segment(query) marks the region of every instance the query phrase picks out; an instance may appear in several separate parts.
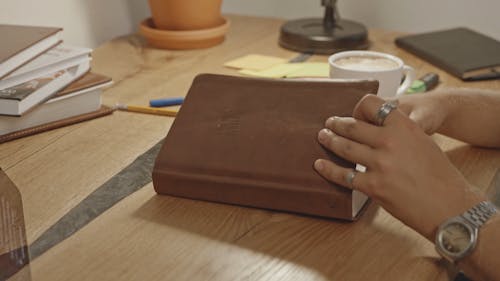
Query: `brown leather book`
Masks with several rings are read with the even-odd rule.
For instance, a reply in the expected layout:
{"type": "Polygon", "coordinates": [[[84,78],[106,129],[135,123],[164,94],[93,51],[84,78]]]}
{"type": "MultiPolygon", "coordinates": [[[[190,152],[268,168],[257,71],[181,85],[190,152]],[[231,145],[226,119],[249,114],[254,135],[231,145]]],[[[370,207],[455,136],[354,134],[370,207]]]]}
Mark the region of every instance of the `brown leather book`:
{"type": "Polygon", "coordinates": [[[205,74],[196,77],[156,159],[153,175],[154,187],[157,193],[189,198],[334,218],[354,220],[366,201],[366,196],[329,182],[313,170],[313,162],[319,158],[327,158],[345,167],[355,166],[329,152],[318,143],[317,134],[323,127],[326,119],[331,116],[351,116],[354,107],[361,97],[368,93],[376,93],[378,85],[376,81],[350,81],[339,82],[259,79],[205,74]]]}
{"type": "Polygon", "coordinates": [[[24,64],[61,42],[57,34],[63,29],[48,27],[25,26],[0,24],[0,37],[2,41],[0,45],[0,79],[24,64]]]}

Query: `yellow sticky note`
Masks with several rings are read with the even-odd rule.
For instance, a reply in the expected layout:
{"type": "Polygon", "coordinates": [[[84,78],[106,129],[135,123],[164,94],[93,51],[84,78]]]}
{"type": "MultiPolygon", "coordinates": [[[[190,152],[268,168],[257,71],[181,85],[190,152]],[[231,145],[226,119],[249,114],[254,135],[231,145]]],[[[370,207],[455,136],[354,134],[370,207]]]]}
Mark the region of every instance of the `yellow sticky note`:
{"type": "Polygon", "coordinates": [[[245,75],[260,77],[271,78],[280,78],[285,77],[289,74],[299,70],[299,69],[303,67],[300,63],[284,63],[259,71],[255,71],[247,69],[243,69],[238,72],[245,75]]]}
{"type": "Polygon", "coordinates": [[[277,57],[269,56],[254,54],[250,54],[227,62],[223,65],[231,68],[244,69],[256,71],[264,70],[279,64],[286,63],[287,59],[277,57]]]}
{"type": "Polygon", "coordinates": [[[308,63],[299,63],[302,67],[297,70],[290,73],[286,75],[287,78],[308,77],[329,77],[329,64],[327,63],[315,62],[312,62],[308,63]]]}

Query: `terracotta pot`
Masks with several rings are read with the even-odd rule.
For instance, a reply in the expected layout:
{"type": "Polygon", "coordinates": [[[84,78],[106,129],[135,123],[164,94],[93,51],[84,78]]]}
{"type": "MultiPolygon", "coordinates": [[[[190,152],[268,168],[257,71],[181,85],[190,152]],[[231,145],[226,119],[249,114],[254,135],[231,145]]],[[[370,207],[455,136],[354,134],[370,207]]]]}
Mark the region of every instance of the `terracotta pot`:
{"type": "Polygon", "coordinates": [[[196,49],[212,47],[221,43],[224,41],[226,32],[228,31],[230,24],[229,20],[223,19],[223,24],[213,28],[193,30],[186,30],[182,31],[176,30],[167,30],[157,29],[153,27],[153,22],[151,18],[148,18],[141,22],[139,26],[139,30],[151,46],[159,48],[176,50],[185,49],[196,49]]]}
{"type": "Polygon", "coordinates": [[[224,20],[221,15],[221,8],[222,0],[148,0],[155,28],[167,30],[192,30],[212,28],[224,24],[224,20]]]}

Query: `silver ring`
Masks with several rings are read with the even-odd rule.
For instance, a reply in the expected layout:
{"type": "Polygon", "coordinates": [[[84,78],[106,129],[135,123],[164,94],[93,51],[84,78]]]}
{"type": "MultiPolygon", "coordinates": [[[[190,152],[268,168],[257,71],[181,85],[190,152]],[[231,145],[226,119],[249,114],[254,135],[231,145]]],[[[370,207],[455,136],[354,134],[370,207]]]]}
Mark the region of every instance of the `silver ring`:
{"type": "Polygon", "coordinates": [[[345,179],[349,186],[353,189],[355,189],[353,183],[355,177],[357,173],[357,171],[353,169],[353,170],[350,171],[346,174],[345,179]]]}
{"type": "Polygon", "coordinates": [[[400,101],[396,100],[391,100],[386,102],[379,108],[375,117],[375,121],[377,126],[383,126],[385,120],[392,110],[396,109],[400,101]]]}

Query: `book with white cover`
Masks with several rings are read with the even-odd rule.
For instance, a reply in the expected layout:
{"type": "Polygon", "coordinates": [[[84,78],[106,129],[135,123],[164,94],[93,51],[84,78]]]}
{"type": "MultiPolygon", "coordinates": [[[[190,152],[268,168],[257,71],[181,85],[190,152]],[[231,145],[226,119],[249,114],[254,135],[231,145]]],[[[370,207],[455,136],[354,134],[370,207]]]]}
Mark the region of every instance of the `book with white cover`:
{"type": "Polygon", "coordinates": [[[20,116],[35,106],[47,100],[54,95],[60,90],[89,71],[90,67],[90,57],[89,60],[66,70],[62,70],[52,74],[32,80],[10,88],[0,90],[0,115],[20,116]]]}
{"type": "Polygon", "coordinates": [[[58,45],[11,73],[0,81],[0,90],[15,86],[31,80],[57,72],[61,70],[67,69],[77,65],[87,60],[92,50],[88,48],[84,48],[65,45],[58,45]]]}
{"type": "Polygon", "coordinates": [[[92,73],[85,74],[85,76],[69,86],[69,92],[64,90],[59,93],[45,103],[39,106],[31,111],[20,117],[4,116],[0,116],[0,135],[3,135],[59,120],[98,110],[101,106],[101,97],[102,89],[112,83],[110,78],[92,73]],[[78,87],[71,87],[75,85],[78,87]]]}
{"type": "Polygon", "coordinates": [[[0,24],[0,38],[2,38],[2,42],[0,45],[0,79],[7,75],[19,67],[23,65],[42,53],[60,43],[59,35],[62,29],[60,28],[33,26],[27,26],[0,24]]]}

